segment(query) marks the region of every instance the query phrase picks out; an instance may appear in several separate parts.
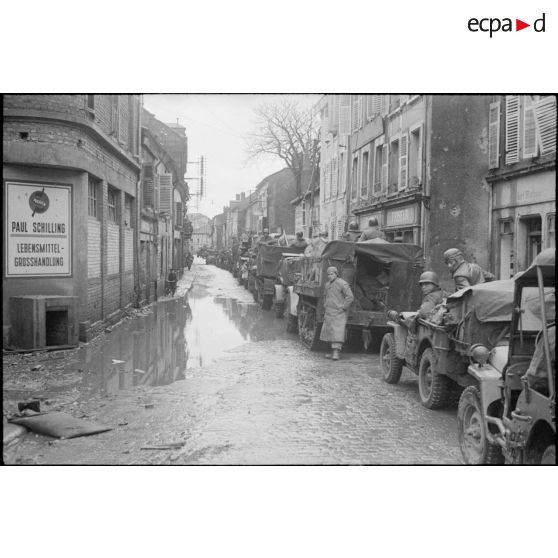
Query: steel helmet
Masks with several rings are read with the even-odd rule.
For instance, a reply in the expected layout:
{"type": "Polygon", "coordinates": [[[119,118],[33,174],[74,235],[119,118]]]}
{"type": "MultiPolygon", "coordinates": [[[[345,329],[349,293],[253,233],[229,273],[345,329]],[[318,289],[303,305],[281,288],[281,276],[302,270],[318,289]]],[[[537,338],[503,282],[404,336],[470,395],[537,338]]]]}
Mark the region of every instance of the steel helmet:
{"type": "Polygon", "coordinates": [[[435,272],[431,271],[427,271],[422,273],[419,279],[419,283],[431,283],[437,286],[439,286],[439,280],[438,276],[435,272]]]}
{"type": "Polygon", "coordinates": [[[354,221],[353,221],[349,224],[348,228],[349,230],[354,231],[359,230],[359,224],[354,221]]]}
{"type": "Polygon", "coordinates": [[[446,250],[443,255],[445,261],[456,259],[460,257],[463,257],[462,253],[459,249],[455,248],[451,248],[447,250],[446,250]]]}
{"type": "Polygon", "coordinates": [[[374,226],[379,226],[378,219],[375,217],[371,217],[373,218],[369,219],[369,226],[373,227],[374,226]]]}

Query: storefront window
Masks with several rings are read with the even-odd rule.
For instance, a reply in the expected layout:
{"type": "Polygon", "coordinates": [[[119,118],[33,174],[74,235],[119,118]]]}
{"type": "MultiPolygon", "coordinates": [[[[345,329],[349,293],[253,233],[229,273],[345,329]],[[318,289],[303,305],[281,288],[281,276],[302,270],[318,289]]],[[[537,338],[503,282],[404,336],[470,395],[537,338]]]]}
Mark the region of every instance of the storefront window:
{"type": "Polygon", "coordinates": [[[555,248],[556,244],[555,239],[555,214],[547,215],[547,228],[548,234],[546,243],[547,247],[551,248],[555,248]]]}

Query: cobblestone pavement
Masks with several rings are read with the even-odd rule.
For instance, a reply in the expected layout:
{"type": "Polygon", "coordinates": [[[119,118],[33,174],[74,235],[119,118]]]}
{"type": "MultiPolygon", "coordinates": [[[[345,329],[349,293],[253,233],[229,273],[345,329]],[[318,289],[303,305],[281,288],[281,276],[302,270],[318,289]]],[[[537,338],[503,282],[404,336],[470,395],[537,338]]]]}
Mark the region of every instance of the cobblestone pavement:
{"type": "MultiPolygon", "coordinates": [[[[457,464],[461,462],[456,433],[456,408],[432,412],[420,405],[415,376],[405,369],[400,383],[392,387],[381,380],[378,355],[370,353],[344,353],[338,363],[325,359],[323,353],[312,353],[302,346],[296,336],[285,333],[283,321],[273,317],[273,313],[258,310],[256,324],[249,335],[211,358],[191,360],[184,380],[164,386],[140,386],[105,397],[94,397],[82,404],[81,409],[88,417],[113,427],[111,431],[98,435],[67,440],[53,440],[30,433],[4,456],[7,461],[15,463],[194,464],[457,464]],[[172,443],[184,444],[180,448],[149,450],[141,448],[172,443]]],[[[199,265],[194,268],[196,276],[195,296],[198,300],[234,298],[237,305],[251,303],[251,297],[228,273],[212,266],[199,265]]],[[[217,323],[212,345],[220,343],[217,323]]],[[[192,313],[196,314],[196,305],[192,299],[192,313]]],[[[196,352],[190,337],[190,351],[196,352]]]]}

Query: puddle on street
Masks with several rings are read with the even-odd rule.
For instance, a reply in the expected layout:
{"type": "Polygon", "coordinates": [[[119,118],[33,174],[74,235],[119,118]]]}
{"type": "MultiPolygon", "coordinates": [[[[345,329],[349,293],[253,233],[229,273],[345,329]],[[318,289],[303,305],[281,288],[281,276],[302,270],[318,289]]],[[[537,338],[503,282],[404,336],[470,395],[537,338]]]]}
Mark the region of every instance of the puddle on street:
{"type": "Polygon", "coordinates": [[[203,288],[195,286],[187,297],[161,300],[152,306],[149,313],[124,322],[112,330],[101,344],[83,347],[78,351],[78,365],[83,371],[81,387],[93,394],[108,395],[140,385],[166,385],[185,378],[186,370],[206,366],[228,350],[254,342],[281,339],[292,339],[294,335],[286,333],[284,320],[275,318],[273,311],[263,311],[254,303],[246,303],[223,296],[211,297],[203,288]]]}

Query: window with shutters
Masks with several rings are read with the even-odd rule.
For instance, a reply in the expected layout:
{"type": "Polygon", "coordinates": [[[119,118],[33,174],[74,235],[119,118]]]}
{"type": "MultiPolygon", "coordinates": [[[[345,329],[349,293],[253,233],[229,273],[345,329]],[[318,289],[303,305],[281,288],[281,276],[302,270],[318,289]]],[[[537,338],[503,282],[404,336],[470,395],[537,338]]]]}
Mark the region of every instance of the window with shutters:
{"type": "Polygon", "coordinates": [[[351,133],[351,95],[339,95],[339,136],[345,136],[351,133]]]}
{"type": "Polygon", "coordinates": [[[125,193],[124,206],[124,225],[129,228],[132,228],[133,221],[132,218],[132,197],[126,194],[125,193]]]}
{"type": "Polygon", "coordinates": [[[88,215],[97,219],[98,215],[98,208],[99,190],[100,182],[93,177],[89,175],[88,182],[88,215]]]}
{"type": "Polygon", "coordinates": [[[382,102],[381,101],[382,95],[367,95],[367,104],[366,102],[367,110],[367,120],[371,120],[380,114],[382,102]]]}
{"type": "Polygon", "coordinates": [[[557,112],[556,107],[556,97],[554,95],[544,97],[539,100],[533,105],[535,122],[541,155],[554,152],[556,151],[557,112]]]}
{"type": "Polygon", "coordinates": [[[163,173],[158,176],[159,182],[159,211],[167,214],[172,216],[173,202],[173,193],[172,174],[168,173],[163,173]]]}
{"type": "Polygon", "coordinates": [[[519,160],[519,146],[520,132],[519,128],[520,122],[520,99],[519,95],[508,95],[506,98],[506,104],[505,111],[506,115],[505,134],[505,165],[516,164],[519,160]]]}
{"type": "Polygon", "coordinates": [[[381,194],[382,188],[382,167],[383,145],[381,144],[376,144],[375,150],[374,167],[374,176],[373,193],[377,195],[381,194]]]}
{"type": "Polygon", "coordinates": [[[351,174],[351,199],[356,199],[357,196],[358,182],[359,167],[358,162],[358,155],[353,157],[352,163],[351,174]]]}
{"type": "Polygon", "coordinates": [[[338,193],[338,158],[334,157],[331,161],[331,193],[332,197],[337,197],[338,193]]]}
{"type": "Polygon", "coordinates": [[[408,134],[402,134],[400,138],[399,153],[399,176],[398,189],[402,190],[406,189],[407,185],[408,173],[408,134]]]}
{"type": "Polygon", "coordinates": [[[532,97],[526,94],[523,98],[523,147],[522,154],[523,158],[532,158],[538,156],[538,145],[536,127],[534,105],[532,97]]]}
{"type": "Polygon", "coordinates": [[[399,138],[390,141],[389,157],[388,180],[388,184],[387,193],[390,194],[394,193],[398,191],[399,180],[400,160],[399,138]]]}
{"type": "Polygon", "coordinates": [[[118,223],[118,190],[109,186],[108,190],[107,201],[107,216],[108,220],[114,223],[118,223]]]}
{"type": "Polygon", "coordinates": [[[154,199],[154,189],[155,191],[153,164],[143,164],[143,179],[142,183],[143,189],[143,207],[150,207],[155,208],[154,199]]]}
{"type": "Polygon", "coordinates": [[[111,125],[112,133],[118,135],[119,129],[119,95],[111,95],[111,125]]]}
{"type": "Polygon", "coordinates": [[[334,134],[338,134],[339,124],[339,117],[340,95],[328,95],[328,132],[334,134]]]}
{"type": "Polygon", "coordinates": [[[555,235],[555,214],[548,214],[547,217],[547,229],[546,248],[556,248],[555,235]]]}
{"type": "Polygon", "coordinates": [[[400,100],[400,95],[389,95],[389,112],[392,112],[399,108],[401,103],[400,100]]]}
{"type": "Polygon", "coordinates": [[[419,188],[422,184],[422,124],[410,130],[409,137],[408,173],[408,183],[410,188],[419,188]]]}
{"type": "Polygon", "coordinates": [[[388,174],[389,167],[389,152],[390,154],[389,144],[385,143],[382,147],[382,193],[388,193],[389,173],[388,174]]]}
{"type": "Polygon", "coordinates": [[[500,103],[498,100],[497,102],[491,103],[489,109],[489,138],[488,142],[489,164],[489,169],[497,168],[499,167],[500,153],[500,103]]]}
{"type": "Polygon", "coordinates": [[[362,112],[361,108],[362,100],[362,95],[352,95],[351,98],[352,107],[351,108],[351,115],[352,131],[357,132],[362,126],[362,112]]]}
{"type": "Polygon", "coordinates": [[[369,170],[370,172],[369,163],[369,149],[367,149],[362,151],[361,175],[360,196],[365,199],[368,195],[369,177],[369,170]]]}

